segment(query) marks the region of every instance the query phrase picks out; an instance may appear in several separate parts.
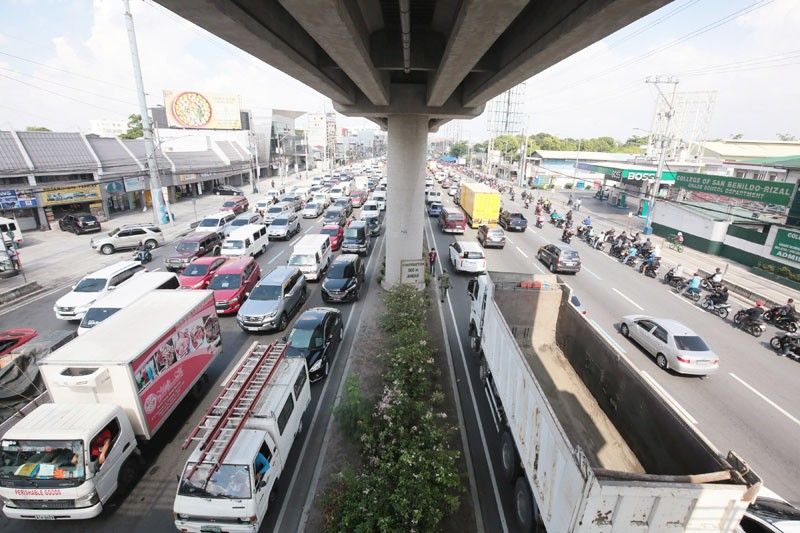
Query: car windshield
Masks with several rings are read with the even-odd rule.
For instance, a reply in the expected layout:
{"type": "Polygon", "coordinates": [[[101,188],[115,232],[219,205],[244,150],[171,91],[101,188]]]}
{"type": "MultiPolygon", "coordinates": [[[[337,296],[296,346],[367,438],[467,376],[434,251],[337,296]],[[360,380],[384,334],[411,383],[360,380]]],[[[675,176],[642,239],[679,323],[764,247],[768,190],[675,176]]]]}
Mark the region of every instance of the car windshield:
{"type": "Polygon", "coordinates": [[[105,287],[107,280],[100,278],[84,278],[77,284],[73,290],[74,292],[85,293],[98,292],[102,291],[105,287]]]}
{"type": "Polygon", "coordinates": [[[710,351],[709,347],[705,343],[699,336],[674,336],[675,342],[677,348],[682,351],[710,351]]]}
{"type": "Polygon", "coordinates": [[[199,223],[199,227],[217,227],[219,224],[219,219],[215,218],[206,218],[199,223]]]}
{"type": "Polygon", "coordinates": [[[120,308],[90,308],[80,323],[80,327],[87,328],[91,328],[110,317],[117,312],[120,308]]]}
{"type": "Polygon", "coordinates": [[[577,251],[561,251],[561,258],[565,260],[577,260],[579,259],[579,255],[577,251]]]}
{"type": "Polygon", "coordinates": [[[339,233],[337,228],[323,228],[319,233],[331,236],[335,236],[339,233]]]}
{"type": "Polygon", "coordinates": [[[365,204],[362,209],[365,211],[371,211],[379,209],[377,204],[365,204]]]}
{"type": "Polygon", "coordinates": [[[347,279],[355,277],[355,268],[354,263],[348,262],[335,262],[330,268],[327,277],[330,279],[347,279]]]}
{"type": "Polygon", "coordinates": [[[315,265],[316,263],[316,259],[315,255],[305,254],[301,254],[299,255],[295,254],[290,257],[288,264],[292,266],[315,265]]]}
{"type": "Polygon", "coordinates": [[[242,226],[246,225],[250,223],[250,219],[234,219],[236,220],[232,221],[231,226],[236,226],[234,227],[242,226]]]}
{"type": "Polygon", "coordinates": [[[222,244],[222,249],[235,250],[240,249],[244,249],[245,245],[244,241],[240,240],[227,240],[222,244]]]}
{"type": "Polygon", "coordinates": [[[204,264],[189,264],[182,274],[184,276],[202,276],[206,275],[209,269],[209,266],[204,264]]]}
{"type": "Polygon", "coordinates": [[[324,345],[323,336],[320,325],[313,329],[306,329],[294,328],[290,334],[288,340],[289,347],[304,349],[319,349],[324,345]]]}
{"type": "Polygon", "coordinates": [[[194,252],[198,250],[200,246],[198,242],[180,242],[176,247],[176,251],[181,252],[194,252]]]}
{"type": "Polygon", "coordinates": [[[496,228],[490,228],[487,233],[490,235],[495,236],[503,236],[503,230],[496,228]]]}
{"type": "Polygon", "coordinates": [[[182,496],[206,498],[229,499],[249,499],[251,495],[251,487],[250,468],[246,465],[234,465],[224,464],[220,465],[214,470],[214,465],[208,464],[199,465],[195,470],[194,463],[189,462],[186,467],[179,484],[178,494],[182,496]]]}
{"type": "Polygon", "coordinates": [[[248,300],[263,301],[279,300],[281,296],[281,287],[277,285],[257,285],[252,291],[248,300]]]}
{"type": "Polygon", "coordinates": [[[308,203],[310,204],[306,204],[305,209],[307,210],[316,211],[317,207],[317,204],[315,203],[308,203]]]}
{"type": "Polygon", "coordinates": [[[467,259],[484,259],[484,256],[482,252],[478,251],[474,251],[470,252],[463,252],[461,256],[467,259]]]}
{"type": "Polygon", "coordinates": [[[328,210],[325,215],[325,218],[334,219],[339,218],[341,215],[341,210],[335,209],[337,210],[328,210]]]}
{"type": "Polygon", "coordinates": [[[459,212],[453,211],[447,213],[447,217],[449,220],[456,221],[461,221],[465,220],[465,218],[463,214],[459,212]]]}
{"type": "Polygon", "coordinates": [[[234,207],[236,204],[236,202],[232,201],[227,201],[223,203],[223,207],[234,207]]]}
{"type": "Polygon", "coordinates": [[[120,228],[117,228],[108,233],[108,236],[113,237],[119,233],[120,232],[120,228]]]}
{"type": "Polygon", "coordinates": [[[363,232],[361,229],[355,228],[349,228],[345,229],[344,234],[345,239],[358,239],[362,237],[363,232]]]}
{"type": "Polygon", "coordinates": [[[287,225],[288,223],[288,219],[284,217],[278,217],[280,218],[276,218],[273,222],[273,226],[278,226],[287,225]]]}
{"type": "Polygon", "coordinates": [[[0,445],[0,457],[3,461],[0,465],[0,478],[7,479],[23,479],[30,480],[35,487],[35,480],[67,480],[72,481],[83,480],[85,476],[84,451],[82,440],[1,440],[0,445]]]}
{"type": "Polygon", "coordinates": [[[283,208],[279,207],[273,207],[269,209],[268,212],[269,213],[275,214],[283,212],[283,208]]]}
{"type": "Polygon", "coordinates": [[[221,274],[214,277],[208,287],[211,290],[223,290],[239,288],[241,283],[241,274],[221,274]]]}

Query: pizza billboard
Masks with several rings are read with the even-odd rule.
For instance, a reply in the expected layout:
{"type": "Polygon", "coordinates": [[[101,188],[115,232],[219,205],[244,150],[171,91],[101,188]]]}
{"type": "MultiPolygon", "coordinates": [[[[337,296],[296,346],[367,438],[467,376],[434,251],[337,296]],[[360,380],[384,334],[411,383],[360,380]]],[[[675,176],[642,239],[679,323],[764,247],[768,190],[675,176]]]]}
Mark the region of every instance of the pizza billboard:
{"type": "Polygon", "coordinates": [[[169,127],[197,129],[241,129],[240,100],[238,95],[189,91],[164,91],[164,103],[169,127]]]}

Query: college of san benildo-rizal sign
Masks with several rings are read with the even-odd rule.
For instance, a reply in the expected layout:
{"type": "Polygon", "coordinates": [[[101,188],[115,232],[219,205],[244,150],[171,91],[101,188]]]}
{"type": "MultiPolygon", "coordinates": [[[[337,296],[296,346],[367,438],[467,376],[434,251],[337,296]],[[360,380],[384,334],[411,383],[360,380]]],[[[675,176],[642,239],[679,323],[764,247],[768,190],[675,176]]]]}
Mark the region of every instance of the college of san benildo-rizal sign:
{"type": "Polygon", "coordinates": [[[677,172],[673,188],[700,192],[783,206],[789,206],[795,187],[795,183],[778,182],[731,177],[681,172],[677,172]]]}

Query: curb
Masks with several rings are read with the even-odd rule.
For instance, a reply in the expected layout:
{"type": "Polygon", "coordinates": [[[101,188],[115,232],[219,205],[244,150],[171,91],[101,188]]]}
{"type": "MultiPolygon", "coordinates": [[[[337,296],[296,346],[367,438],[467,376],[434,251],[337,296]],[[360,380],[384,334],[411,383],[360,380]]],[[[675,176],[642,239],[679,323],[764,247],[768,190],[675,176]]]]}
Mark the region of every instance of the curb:
{"type": "Polygon", "coordinates": [[[24,296],[27,296],[42,290],[44,290],[37,281],[33,281],[0,293],[0,305],[6,305],[24,296]]]}

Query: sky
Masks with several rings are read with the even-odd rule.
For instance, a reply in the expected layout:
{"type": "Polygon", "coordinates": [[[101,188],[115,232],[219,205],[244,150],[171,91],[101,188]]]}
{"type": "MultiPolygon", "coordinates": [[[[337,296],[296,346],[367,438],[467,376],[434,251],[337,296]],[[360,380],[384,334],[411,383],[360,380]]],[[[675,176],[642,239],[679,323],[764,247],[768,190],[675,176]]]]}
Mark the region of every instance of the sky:
{"type": "MultiPolygon", "coordinates": [[[[526,82],[526,131],[576,137],[611,136],[620,140],[649,131],[658,94],[654,85],[645,83],[647,76],[674,76],[679,80],[678,91],[717,91],[706,138],[723,138],[740,133],[750,139],[776,139],[776,133],[800,134],[800,41],[796,37],[800,22],[800,0],[678,0],[564,60],[526,82]]],[[[0,0],[0,129],[20,129],[36,125],[62,131],[87,131],[90,119],[120,119],[138,111],[121,0],[0,0]]],[[[194,90],[240,94],[243,108],[265,115],[274,107],[319,112],[332,107],[323,95],[184,20],[149,0],[131,0],[149,106],[163,103],[163,90],[194,90]]],[[[475,141],[487,138],[485,115],[442,128],[442,134],[454,134],[475,141]]],[[[373,127],[370,121],[339,116],[339,123],[347,127],[373,127]]]]}

